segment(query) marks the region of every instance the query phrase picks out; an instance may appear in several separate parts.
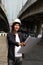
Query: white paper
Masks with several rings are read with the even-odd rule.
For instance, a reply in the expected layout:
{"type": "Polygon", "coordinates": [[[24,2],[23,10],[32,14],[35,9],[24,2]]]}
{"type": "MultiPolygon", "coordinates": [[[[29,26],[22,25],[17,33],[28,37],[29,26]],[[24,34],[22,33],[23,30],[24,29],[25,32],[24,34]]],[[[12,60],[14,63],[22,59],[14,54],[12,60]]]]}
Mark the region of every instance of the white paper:
{"type": "Polygon", "coordinates": [[[41,38],[29,37],[28,37],[25,42],[26,45],[22,47],[21,48],[18,52],[19,53],[27,53],[31,50],[33,46],[37,44],[41,39],[41,38]]]}

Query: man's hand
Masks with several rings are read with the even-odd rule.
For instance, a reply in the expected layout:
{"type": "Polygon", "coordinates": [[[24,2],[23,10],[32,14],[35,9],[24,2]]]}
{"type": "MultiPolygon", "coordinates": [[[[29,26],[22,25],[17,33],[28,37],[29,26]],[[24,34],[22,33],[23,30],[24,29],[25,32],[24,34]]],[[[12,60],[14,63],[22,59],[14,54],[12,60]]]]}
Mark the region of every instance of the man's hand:
{"type": "Polygon", "coordinates": [[[26,45],[23,41],[22,43],[24,47],[26,45]]]}
{"type": "Polygon", "coordinates": [[[25,43],[23,42],[18,44],[20,45],[18,46],[25,46],[25,43]]]}

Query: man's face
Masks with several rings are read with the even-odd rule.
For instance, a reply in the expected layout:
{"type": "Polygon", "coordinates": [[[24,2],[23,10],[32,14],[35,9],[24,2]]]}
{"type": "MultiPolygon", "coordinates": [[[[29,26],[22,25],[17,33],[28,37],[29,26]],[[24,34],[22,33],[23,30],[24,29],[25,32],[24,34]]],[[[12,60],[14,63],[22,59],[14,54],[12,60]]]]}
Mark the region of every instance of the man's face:
{"type": "Polygon", "coordinates": [[[19,30],[20,26],[18,23],[14,25],[14,31],[17,32],[19,30]]]}

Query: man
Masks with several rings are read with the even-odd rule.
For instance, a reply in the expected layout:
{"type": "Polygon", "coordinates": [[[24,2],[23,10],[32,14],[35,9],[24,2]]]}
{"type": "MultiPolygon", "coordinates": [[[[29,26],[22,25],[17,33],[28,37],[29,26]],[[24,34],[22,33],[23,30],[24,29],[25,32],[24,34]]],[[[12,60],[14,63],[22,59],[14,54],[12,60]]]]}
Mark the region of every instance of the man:
{"type": "Polygon", "coordinates": [[[19,47],[20,46],[25,46],[25,42],[24,44],[25,38],[21,32],[19,32],[21,24],[21,23],[20,19],[16,19],[12,25],[12,32],[10,34],[9,32],[7,36],[8,42],[8,65],[16,65],[15,62],[16,58],[15,60],[15,46],[19,47]]]}

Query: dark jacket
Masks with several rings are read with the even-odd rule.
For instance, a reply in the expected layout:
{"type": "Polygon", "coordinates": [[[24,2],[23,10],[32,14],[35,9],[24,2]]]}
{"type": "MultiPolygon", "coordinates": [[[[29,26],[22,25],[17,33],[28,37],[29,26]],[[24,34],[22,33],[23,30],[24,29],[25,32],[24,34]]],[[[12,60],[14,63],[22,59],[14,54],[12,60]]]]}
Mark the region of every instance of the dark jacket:
{"type": "MultiPolygon", "coordinates": [[[[19,43],[15,41],[15,35],[13,33],[9,33],[7,34],[8,44],[8,58],[12,60],[15,60],[15,46],[20,46],[17,44],[19,43]]],[[[19,32],[18,34],[20,39],[20,42],[24,42],[26,38],[24,37],[22,33],[19,32]]]]}

